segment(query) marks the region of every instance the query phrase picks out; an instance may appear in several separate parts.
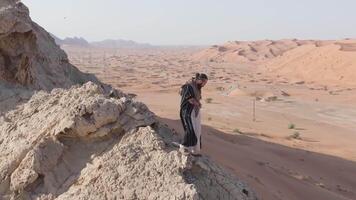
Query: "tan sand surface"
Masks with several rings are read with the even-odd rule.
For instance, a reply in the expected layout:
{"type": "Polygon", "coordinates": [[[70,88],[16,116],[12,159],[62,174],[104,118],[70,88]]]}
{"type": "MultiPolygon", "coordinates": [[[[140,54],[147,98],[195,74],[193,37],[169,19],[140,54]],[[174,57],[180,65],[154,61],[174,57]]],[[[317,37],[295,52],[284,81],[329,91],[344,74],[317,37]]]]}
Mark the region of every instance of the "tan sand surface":
{"type": "MultiPolygon", "coordinates": [[[[320,53],[330,53],[339,57],[343,61],[350,58],[346,54],[355,52],[349,50],[340,52],[335,43],[330,41],[318,42],[318,47],[306,43],[296,45],[286,41],[289,50],[284,50],[283,54],[257,62],[220,62],[197,58],[202,51],[195,49],[164,48],[140,50],[117,50],[64,47],[71,61],[83,71],[97,74],[99,79],[134,95],[173,128],[182,133],[179,118],[179,87],[196,72],[208,73],[210,80],[203,92],[203,152],[219,162],[224,166],[240,176],[254,188],[261,199],[331,199],[356,199],[355,187],[356,189],[356,145],[356,117],[356,87],[344,82],[322,82],[323,77],[311,76],[315,81],[309,80],[307,76],[299,78],[286,74],[269,71],[269,63],[279,63],[284,58],[296,56],[301,51],[312,50],[311,57],[320,53]],[[253,121],[253,100],[255,104],[255,121],[253,121]]],[[[345,48],[353,50],[352,42],[346,40],[345,48]]],[[[295,69],[299,69],[300,64],[295,64],[295,69]]]]}

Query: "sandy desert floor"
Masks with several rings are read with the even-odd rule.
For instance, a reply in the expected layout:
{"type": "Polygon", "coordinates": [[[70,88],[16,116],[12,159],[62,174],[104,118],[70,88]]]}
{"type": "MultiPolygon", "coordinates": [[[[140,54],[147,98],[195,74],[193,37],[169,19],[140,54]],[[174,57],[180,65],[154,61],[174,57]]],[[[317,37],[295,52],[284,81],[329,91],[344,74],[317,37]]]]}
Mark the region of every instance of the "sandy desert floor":
{"type": "Polygon", "coordinates": [[[145,102],[164,122],[181,134],[182,130],[179,119],[179,87],[198,71],[208,74],[210,80],[203,92],[203,153],[211,157],[243,179],[255,190],[262,200],[294,200],[307,199],[320,200],[356,199],[356,116],[356,86],[332,86],[315,83],[311,84],[291,80],[264,73],[257,64],[249,63],[234,64],[228,63],[200,62],[190,57],[197,49],[167,48],[132,50],[118,50],[63,47],[68,54],[71,62],[84,72],[94,73],[103,81],[126,92],[136,94],[138,100],[145,102]],[[255,120],[253,120],[253,106],[255,100],[255,120]]]}

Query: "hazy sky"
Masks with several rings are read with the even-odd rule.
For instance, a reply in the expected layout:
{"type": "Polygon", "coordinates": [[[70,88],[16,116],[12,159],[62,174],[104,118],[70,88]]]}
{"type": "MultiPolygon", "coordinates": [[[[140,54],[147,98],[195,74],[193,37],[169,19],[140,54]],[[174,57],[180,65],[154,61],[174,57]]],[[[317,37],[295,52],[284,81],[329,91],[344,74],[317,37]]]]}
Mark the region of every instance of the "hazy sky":
{"type": "Polygon", "coordinates": [[[356,0],[22,0],[30,9],[32,19],[48,30],[61,38],[69,36],[81,36],[90,41],[100,40],[109,38],[114,39],[128,39],[160,45],[173,44],[190,44],[194,45],[207,44],[217,44],[232,40],[248,40],[294,38],[305,39],[335,39],[351,37],[356,39],[356,0]]]}

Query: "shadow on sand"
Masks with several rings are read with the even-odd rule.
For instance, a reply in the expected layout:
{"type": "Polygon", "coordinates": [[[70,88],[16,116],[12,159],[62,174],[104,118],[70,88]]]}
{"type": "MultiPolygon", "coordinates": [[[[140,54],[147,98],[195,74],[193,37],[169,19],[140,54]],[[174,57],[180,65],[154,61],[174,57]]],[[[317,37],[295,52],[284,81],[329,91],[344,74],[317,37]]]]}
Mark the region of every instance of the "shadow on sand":
{"type": "MultiPolygon", "coordinates": [[[[264,141],[254,138],[242,135],[237,135],[227,134],[204,124],[202,128],[202,139],[203,153],[213,159],[239,177],[248,184],[257,194],[260,200],[310,200],[337,200],[356,199],[356,162],[349,161],[341,158],[288,147],[281,145],[264,141]]],[[[176,120],[160,118],[160,120],[171,128],[175,129],[182,138],[183,131],[180,120],[176,120]]]]}

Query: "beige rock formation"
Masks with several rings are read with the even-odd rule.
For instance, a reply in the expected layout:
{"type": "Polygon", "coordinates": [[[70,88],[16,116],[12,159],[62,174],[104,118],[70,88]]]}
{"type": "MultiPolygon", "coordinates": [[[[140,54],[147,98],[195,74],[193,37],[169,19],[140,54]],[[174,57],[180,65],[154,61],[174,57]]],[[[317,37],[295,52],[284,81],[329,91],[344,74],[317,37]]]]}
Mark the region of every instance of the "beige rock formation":
{"type": "Polygon", "coordinates": [[[81,87],[75,86],[69,90],[61,89],[56,89],[49,93],[41,91],[36,93],[30,101],[0,118],[0,170],[1,174],[0,193],[3,199],[105,199],[255,199],[254,194],[237,179],[224,171],[205,157],[199,158],[193,158],[169,145],[176,137],[169,128],[161,125],[155,120],[154,114],[150,112],[144,104],[134,101],[123,96],[115,98],[110,97],[96,84],[89,82],[81,87]]]}
{"type": "MultiPolygon", "coordinates": [[[[68,88],[73,85],[78,84],[82,84],[88,81],[99,83],[95,76],[83,73],[74,66],[69,63],[67,56],[64,51],[57,46],[54,40],[43,28],[32,22],[29,16],[29,9],[19,1],[11,0],[2,0],[0,3],[0,115],[13,108],[18,104],[25,102],[29,99],[35,90],[50,90],[54,88],[68,88]]],[[[108,86],[101,84],[108,90],[108,86]]]]}
{"type": "Polygon", "coordinates": [[[75,67],[69,63],[67,56],[55,43],[53,38],[42,28],[30,20],[28,8],[19,1],[2,0],[0,4],[0,82],[7,82],[24,86],[33,89],[39,89],[50,90],[54,88],[63,87],[67,88],[74,84],[81,84],[89,80],[97,82],[95,77],[81,72],[75,67]]]}

